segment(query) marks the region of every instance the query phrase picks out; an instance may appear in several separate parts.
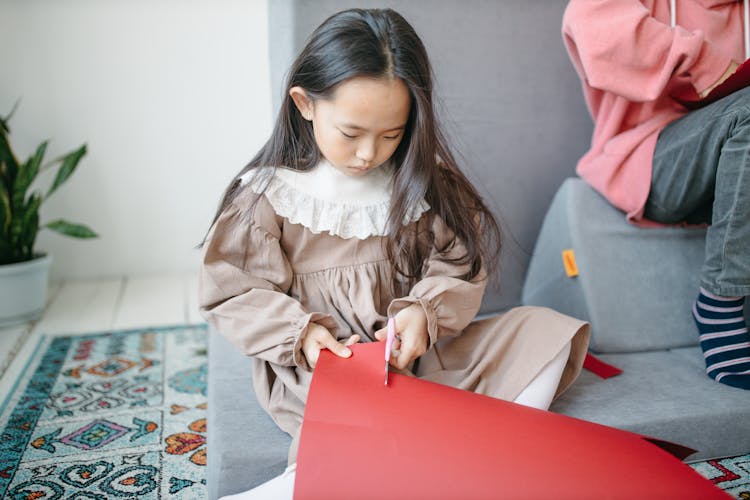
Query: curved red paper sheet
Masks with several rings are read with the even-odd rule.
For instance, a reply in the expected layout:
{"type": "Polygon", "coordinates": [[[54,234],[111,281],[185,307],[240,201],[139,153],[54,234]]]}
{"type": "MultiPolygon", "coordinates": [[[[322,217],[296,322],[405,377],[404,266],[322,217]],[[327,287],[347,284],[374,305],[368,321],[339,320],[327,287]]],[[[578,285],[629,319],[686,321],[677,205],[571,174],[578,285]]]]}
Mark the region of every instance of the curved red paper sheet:
{"type": "Polygon", "coordinates": [[[344,360],[326,351],[321,352],[309,392],[299,448],[295,487],[295,499],[384,499],[403,498],[424,499],[531,498],[619,498],[628,499],[665,498],[698,499],[727,498],[726,494],[685,464],[639,435],[392,373],[387,387],[383,385],[383,343],[353,345],[353,357],[344,360]]]}

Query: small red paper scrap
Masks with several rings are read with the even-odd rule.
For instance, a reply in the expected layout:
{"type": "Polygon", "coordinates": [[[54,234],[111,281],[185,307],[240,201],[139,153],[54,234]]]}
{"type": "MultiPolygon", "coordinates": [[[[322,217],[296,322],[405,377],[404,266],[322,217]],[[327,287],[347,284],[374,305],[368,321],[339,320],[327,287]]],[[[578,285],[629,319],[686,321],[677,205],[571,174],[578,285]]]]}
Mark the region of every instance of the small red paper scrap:
{"type": "Polygon", "coordinates": [[[610,364],[604,362],[590,353],[587,353],[583,363],[583,367],[600,377],[606,379],[622,374],[623,370],[610,364]]]}

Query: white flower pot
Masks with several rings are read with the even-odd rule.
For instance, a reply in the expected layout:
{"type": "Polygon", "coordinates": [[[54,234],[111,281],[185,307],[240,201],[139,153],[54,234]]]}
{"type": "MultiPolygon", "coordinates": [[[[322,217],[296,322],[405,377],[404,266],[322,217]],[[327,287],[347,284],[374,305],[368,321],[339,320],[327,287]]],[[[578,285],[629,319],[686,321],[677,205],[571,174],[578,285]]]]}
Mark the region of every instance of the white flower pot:
{"type": "Polygon", "coordinates": [[[5,265],[0,265],[0,327],[38,319],[41,315],[46,304],[47,296],[49,270],[52,259],[50,255],[42,255],[30,261],[5,265]]]}

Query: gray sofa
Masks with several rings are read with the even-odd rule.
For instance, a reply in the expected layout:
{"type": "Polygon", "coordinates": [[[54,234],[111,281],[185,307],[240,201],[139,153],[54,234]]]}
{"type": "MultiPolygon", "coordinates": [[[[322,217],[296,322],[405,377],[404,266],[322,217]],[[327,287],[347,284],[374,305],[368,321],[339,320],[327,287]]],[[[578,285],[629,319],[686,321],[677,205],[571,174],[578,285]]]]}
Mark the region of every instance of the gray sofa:
{"type": "MultiPolygon", "coordinates": [[[[750,452],[750,393],[715,383],[705,376],[697,336],[689,317],[689,303],[696,290],[692,271],[702,255],[701,231],[679,229],[641,230],[628,225],[621,214],[575,177],[574,165],[589,143],[591,128],[578,81],[566,54],[559,34],[564,0],[370,1],[318,0],[274,0],[268,3],[274,109],[278,107],[284,72],[309,33],[330,14],[347,7],[393,7],[403,14],[422,36],[433,62],[444,122],[469,174],[500,218],[506,235],[499,288],[487,291],[481,314],[491,314],[522,303],[546,305],[592,322],[592,349],[603,359],[625,370],[622,375],[604,381],[586,370],[569,391],[553,404],[553,411],[679,443],[700,450],[691,460],[750,452]],[[565,276],[560,252],[573,247],[580,273],[575,279],[565,276]],[[671,288],[678,294],[660,293],[671,288]]],[[[252,388],[250,362],[233,349],[219,334],[211,330],[209,342],[208,411],[208,484],[210,498],[243,491],[283,471],[289,439],[257,405],[252,388]]]]}

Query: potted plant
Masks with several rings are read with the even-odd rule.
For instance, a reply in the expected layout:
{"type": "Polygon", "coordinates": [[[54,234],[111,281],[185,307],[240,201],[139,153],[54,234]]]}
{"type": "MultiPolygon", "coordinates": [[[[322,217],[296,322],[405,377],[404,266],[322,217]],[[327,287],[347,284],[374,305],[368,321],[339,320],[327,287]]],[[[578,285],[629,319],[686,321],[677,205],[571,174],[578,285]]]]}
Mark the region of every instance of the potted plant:
{"type": "Polygon", "coordinates": [[[43,141],[25,163],[18,160],[10,147],[8,122],[17,107],[17,103],[6,118],[0,117],[0,326],[32,320],[40,316],[46,303],[49,268],[52,256],[35,251],[35,242],[39,230],[45,228],[73,238],[94,238],[98,235],[85,225],[75,224],[59,219],[40,225],[39,209],[44,202],[72,175],[81,159],[86,153],[86,144],[43,165],[48,141],[43,141]],[[54,180],[45,193],[39,190],[31,190],[32,185],[40,172],[57,168],[54,180]]]}

